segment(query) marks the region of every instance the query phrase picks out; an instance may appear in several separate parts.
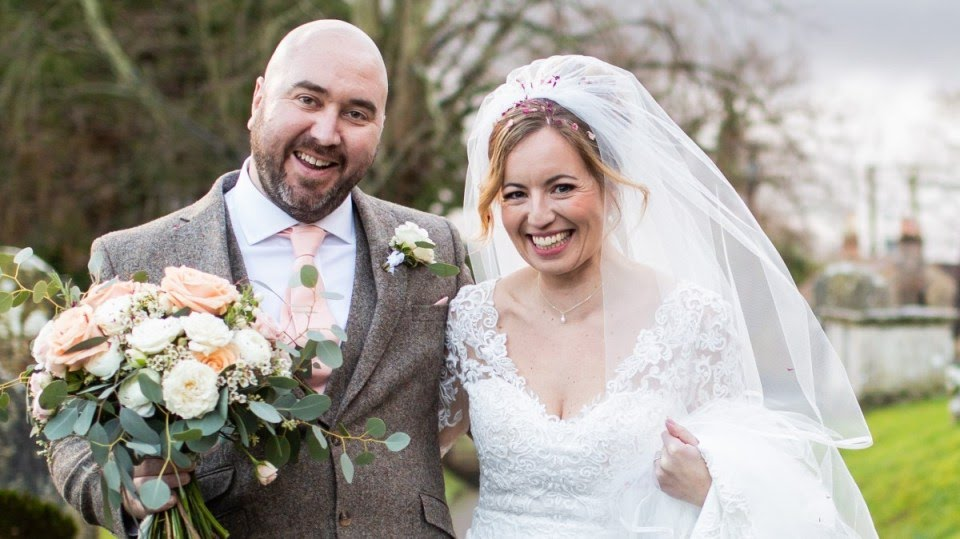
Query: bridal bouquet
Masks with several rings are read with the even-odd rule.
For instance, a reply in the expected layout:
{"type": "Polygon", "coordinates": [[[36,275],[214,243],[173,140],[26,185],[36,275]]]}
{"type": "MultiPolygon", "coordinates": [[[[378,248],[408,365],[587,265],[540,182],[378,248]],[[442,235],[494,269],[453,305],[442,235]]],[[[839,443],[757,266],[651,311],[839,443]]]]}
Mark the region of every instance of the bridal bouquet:
{"type": "MultiPolygon", "coordinates": [[[[185,267],[167,267],[160,285],[149,284],[142,272],[129,281],[113,280],[93,285],[85,294],[54,273],[28,290],[18,280],[19,265],[33,254],[28,248],[14,257],[15,271],[0,276],[16,283],[13,292],[0,292],[0,314],[29,300],[53,302],[59,313],[44,326],[31,347],[35,363],[16,380],[0,385],[0,415],[5,415],[10,395],[4,391],[18,383],[26,383],[35,436],[42,435],[41,447],[71,435],[85,438],[101,471],[102,496],[114,509],[122,503],[122,489],[139,499],[146,508],[155,510],[167,503],[172,491],[159,476],[137,488],[133,481],[133,466],[148,457],[163,459],[163,470],[192,469],[199,457],[220,443],[232,443],[253,462],[260,483],[268,485],[303,442],[314,459],[329,459],[328,437],[359,443],[363,450],[352,459],[344,452],[339,463],[347,481],[352,481],[354,465],[370,463],[375,455],[367,450],[370,443],[383,443],[390,451],[400,451],[410,442],[407,434],[397,432],[386,438],[386,426],[381,419],[369,418],[364,434],[352,435],[345,430],[327,431],[315,422],[332,404],[328,396],[316,394],[294,374],[309,376],[314,357],[334,368],[342,362],[339,346],[330,346],[321,332],[311,332],[306,346],[298,350],[282,343],[278,329],[260,310],[250,287],[238,289],[222,278],[185,267]],[[255,457],[250,448],[262,443],[264,459],[255,457]]],[[[148,517],[140,526],[143,537],[225,537],[229,535],[206,507],[195,481],[179,487],[176,507],[148,517]]]]}

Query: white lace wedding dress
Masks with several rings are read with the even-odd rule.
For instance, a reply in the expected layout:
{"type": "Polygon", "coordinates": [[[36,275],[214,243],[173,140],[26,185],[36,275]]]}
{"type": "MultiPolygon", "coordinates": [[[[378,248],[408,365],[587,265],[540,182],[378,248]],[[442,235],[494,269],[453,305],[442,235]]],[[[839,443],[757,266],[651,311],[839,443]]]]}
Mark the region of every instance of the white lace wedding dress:
{"type": "Polygon", "coordinates": [[[757,435],[770,429],[790,432],[784,422],[745,395],[739,364],[737,340],[730,332],[729,310],[718,296],[691,284],[680,284],[666,296],[657,311],[653,326],[639,333],[633,353],[622,362],[603,394],[574,417],[561,419],[547,413],[537,396],[529,390],[507,351],[507,335],[497,331],[498,312],[493,302],[495,280],[463,288],[451,304],[446,338],[448,353],[441,392],[440,424],[444,441],[469,427],[480,458],[480,493],[469,534],[470,538],[541,537],[765,537],[767,532],[784,532],[777,537],[821,537],[854,535],[838,516],[817,476],[809,445],[783,436],[757,435]],[[662,447],[661,434],[666,417],[672,417],[696,434],[714,481],[703,509],[668,497],[657,488],[653,474],[654,453],[662,447]]]}

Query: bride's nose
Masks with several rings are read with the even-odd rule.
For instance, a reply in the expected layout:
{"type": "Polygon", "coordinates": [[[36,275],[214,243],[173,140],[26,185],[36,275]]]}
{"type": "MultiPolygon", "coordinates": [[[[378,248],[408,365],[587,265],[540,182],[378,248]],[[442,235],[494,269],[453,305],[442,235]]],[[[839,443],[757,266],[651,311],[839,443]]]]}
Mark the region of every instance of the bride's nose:
{"type": "Polygon", "coordinates": [[[540,228],[544,228],[553,222],[556,216],[553,206],[548,197],[538,196],[532,196],[529,205],[529,211],[527,217],[528,224],[534,227],[540,228]]]}

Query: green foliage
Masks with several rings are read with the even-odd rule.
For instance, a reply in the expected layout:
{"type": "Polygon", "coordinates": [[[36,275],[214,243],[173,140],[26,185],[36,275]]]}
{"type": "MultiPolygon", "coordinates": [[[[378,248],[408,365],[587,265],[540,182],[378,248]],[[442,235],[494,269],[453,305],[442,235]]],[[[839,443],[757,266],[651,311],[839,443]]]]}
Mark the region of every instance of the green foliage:
{"type": "Polygon", "coordinates": [[[0,537],[48,537],[65,538],[74,537],[77,533],[77,527],[72,518],[60,510],[57,506],[25,493],[7,490],[0,490],[0,537]]]}
{"type": "Polygon", "coordinates": [[[862,491],[869,507],[880,537],[943,538],[960,536],[960,459],[960,427],[952,421],[945,398],[940,397],[929,400],[898,404],[868,412],[866,417],[875,441],[874,447],[860,451],[843,451],[844,459],[862,491]]]}

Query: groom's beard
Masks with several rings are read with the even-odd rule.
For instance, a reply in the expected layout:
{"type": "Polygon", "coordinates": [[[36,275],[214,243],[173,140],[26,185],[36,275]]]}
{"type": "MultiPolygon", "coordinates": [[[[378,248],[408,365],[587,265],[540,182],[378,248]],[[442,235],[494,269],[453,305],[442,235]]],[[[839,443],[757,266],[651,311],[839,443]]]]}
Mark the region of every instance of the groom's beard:
{"type": "Polygon", "coordinates": [[[261,120],[257,117],[251,130],[251,151],[263,191],[276,206],[300,222],[311,223],[318,221],[328,215],[342,203],[355,185],[362,179],[371,165],[376,153],[365,163],[359,163],[355,170],[349,171],[350,165],[344,153],[318,144],[310,135],[302,135],[279,151],[272,152],[261,136],[262,131],[261,120]],[[305,193],[295,191],[287,181],[287,173],[284,168],[286,157],[292,155],[294,148],[307,148],[319,155],[329,156],[339,163],[341,175],[328,190],[317,190],[305,193]]]}

